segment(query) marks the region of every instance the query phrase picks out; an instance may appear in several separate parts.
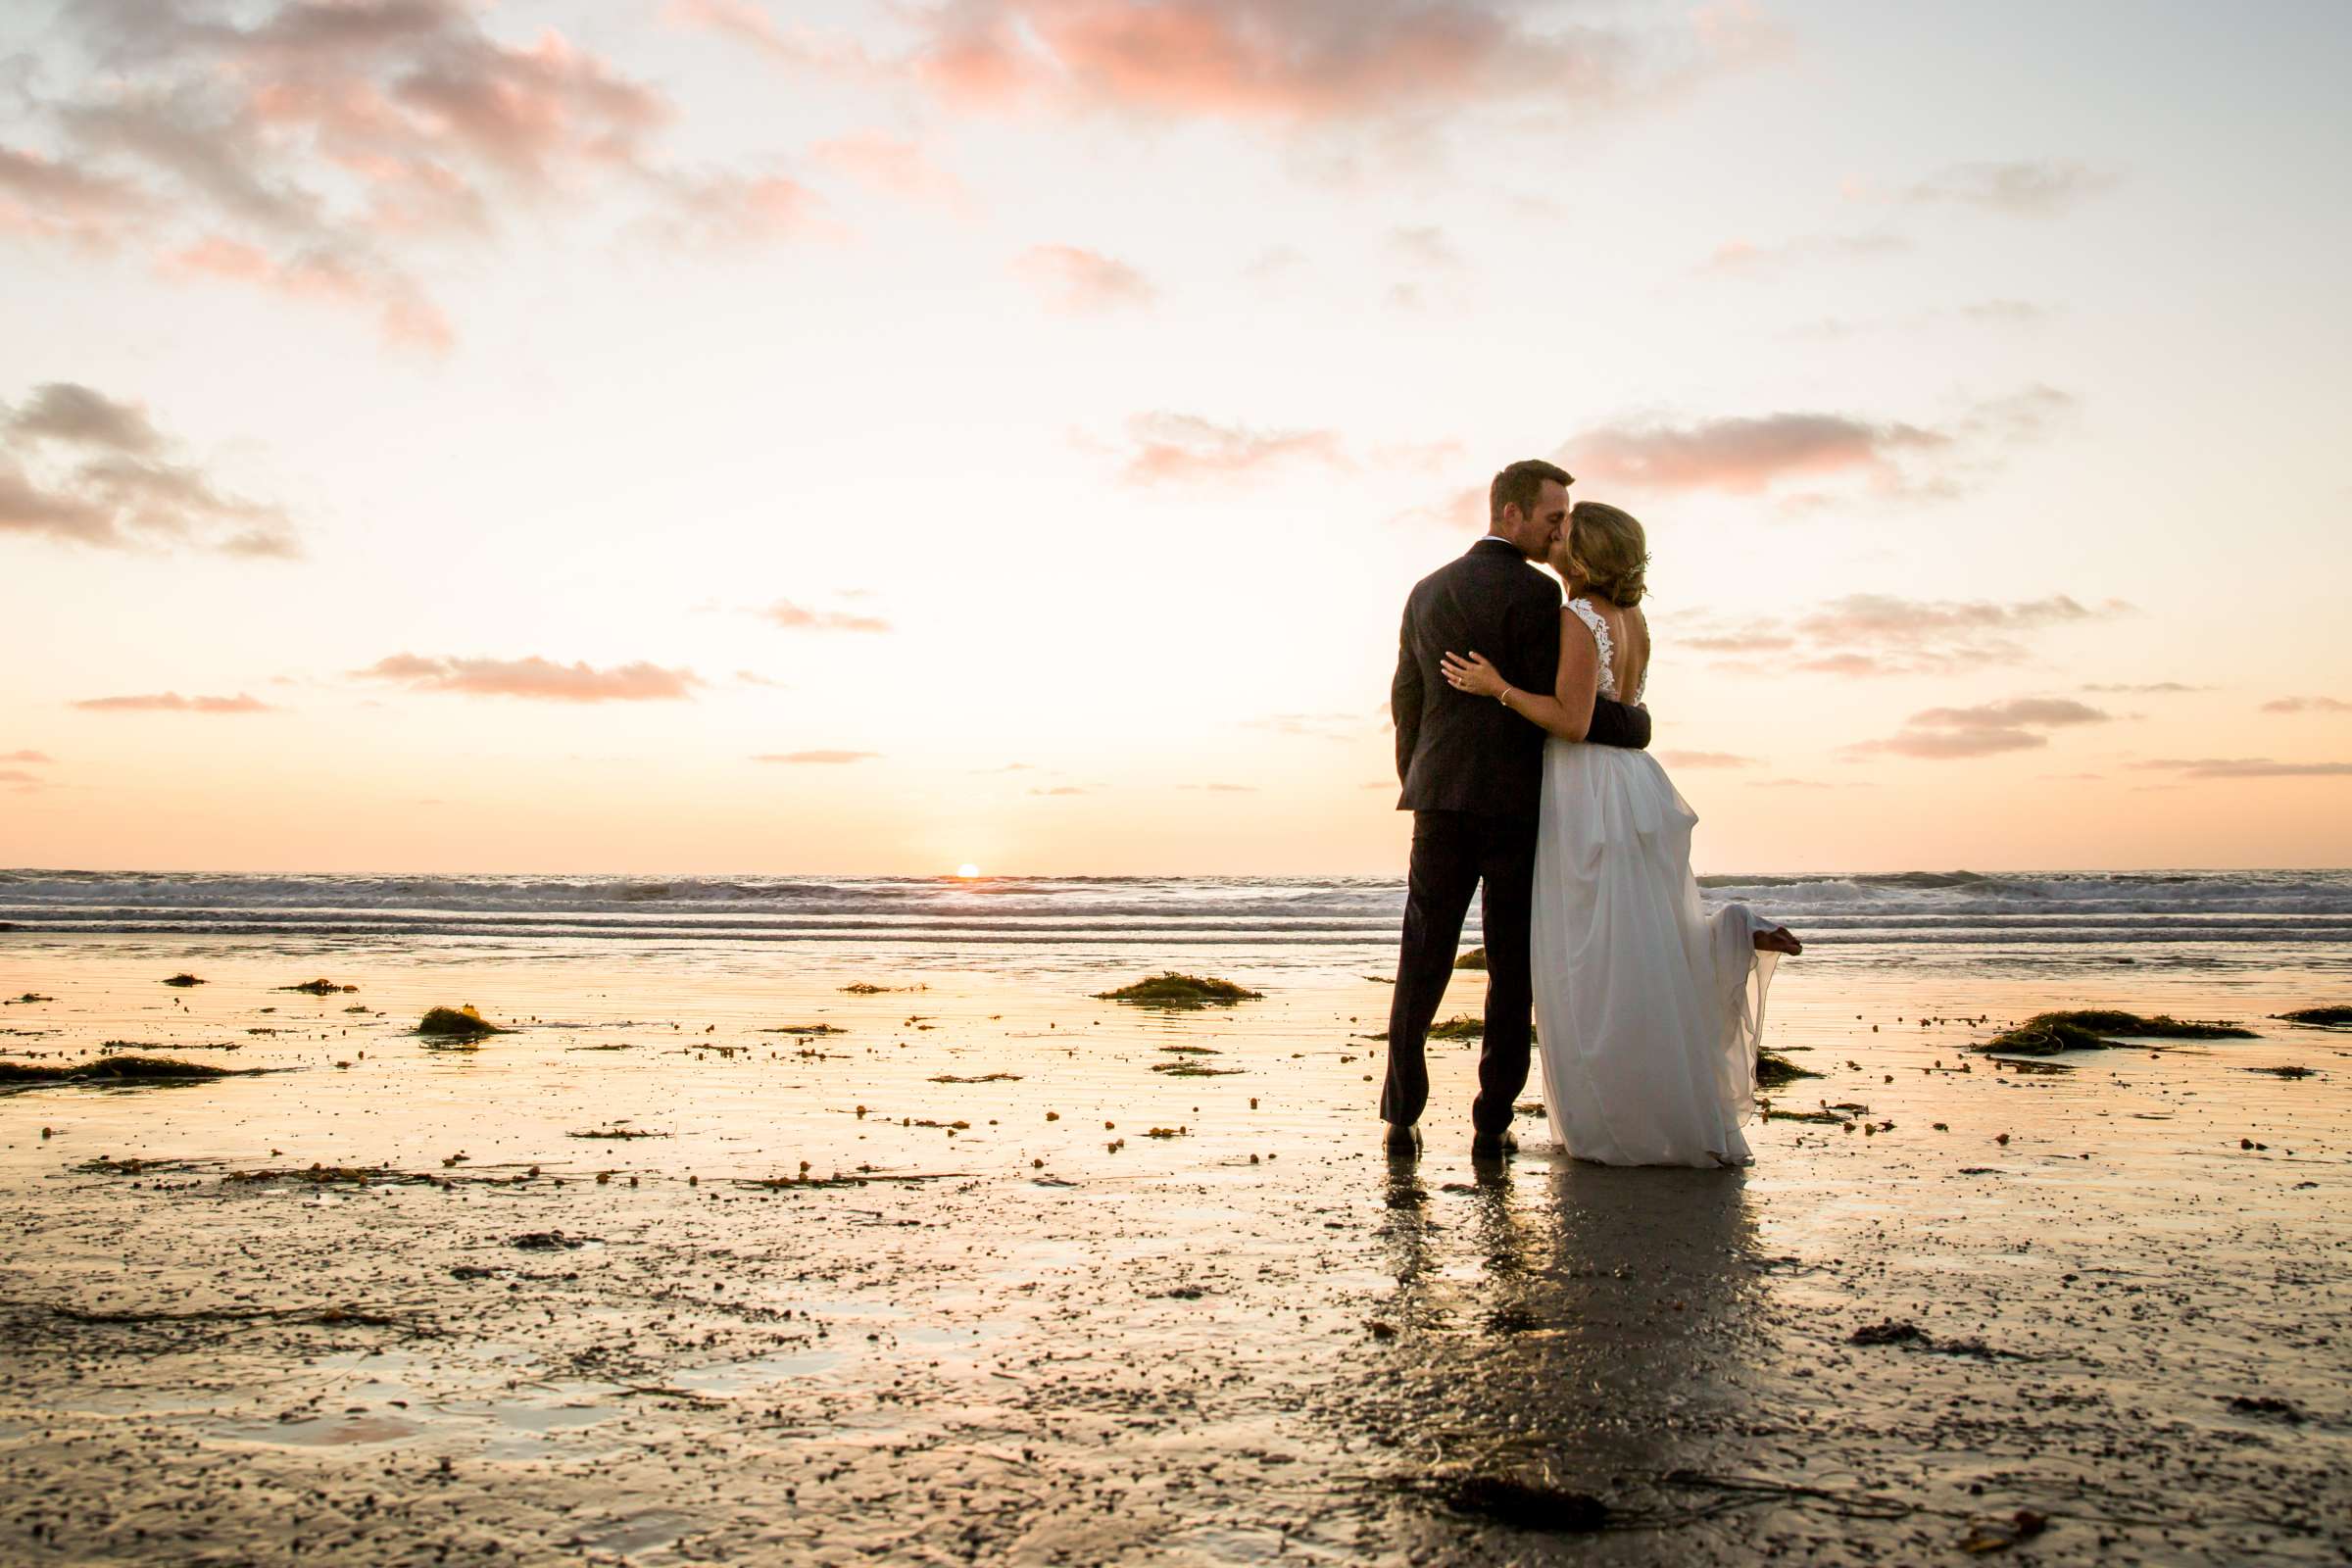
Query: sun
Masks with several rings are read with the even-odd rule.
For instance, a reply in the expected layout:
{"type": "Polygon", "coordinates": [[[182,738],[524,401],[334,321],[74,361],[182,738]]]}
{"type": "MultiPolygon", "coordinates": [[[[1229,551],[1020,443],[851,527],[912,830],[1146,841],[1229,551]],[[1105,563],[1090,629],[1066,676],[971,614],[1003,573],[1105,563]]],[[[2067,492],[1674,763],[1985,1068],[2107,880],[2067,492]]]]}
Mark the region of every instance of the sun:
{"type": "Polygon", "coordinates": [[[956,877],[960,879],[974,879],[981,875],[980,866],[967,862],[958,866],[956,873],[956,877]]]}

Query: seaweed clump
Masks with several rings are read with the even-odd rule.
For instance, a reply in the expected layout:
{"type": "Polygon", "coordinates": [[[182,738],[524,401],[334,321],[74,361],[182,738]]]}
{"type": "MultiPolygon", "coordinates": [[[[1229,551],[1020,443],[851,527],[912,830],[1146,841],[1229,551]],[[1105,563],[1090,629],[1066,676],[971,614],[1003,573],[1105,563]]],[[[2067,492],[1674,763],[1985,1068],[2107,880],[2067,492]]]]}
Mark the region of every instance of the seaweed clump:
{"type": "Polygon", "coordinates": [[[1427,1038],[1435,1040],[1466,1040],[1483,1038],[1483,1019],[1465,1014],[1432,1024],[1427,1033],[1427,1038]]]}
{"type": "Polygon", "coordinates": [[[1611,1510],[1605,1501],[1593,1495],[1504,1476],[1469,1475],[1438,1481],[1428,1489],[1452,1512],[1528,1532],[1561,1534],[1591,1534],[1611,1528],[1611,1510]]]}
{"type": "Polygon", "coordinates": [[[171,986],[184,988],[208,983],[192,973],[182,971],[167,978],[162,983],[171,986]]]}
{"type": "Polygon", "coordinates": [[[2176,1019],[2166,1014],[2147,1016],[2112,1009],[2074,1009],[2039,1013],[1976,1048],[1979,1052],[2036,1056],[2057,1054],[2066,1051],[2106,1049],[2120,1038],[2185,1039],[2256,1038],[2254,1031],[2224,1023],[2176,1019]]]}
{"type": "Polygon", "coordinates": [[[1453,964],[1453,969],[1484,971],[1489,967],[1486,949],[1482,946],[1459,955],[1453,964]]]}
{"type": "Polygon", "coordinates": [[[513,1032],[492,1024],[471,1004],[460,1007],[434,1006],[425,1013],[415,1031],[423,1036],[462,1040],[477,1040],[488,1035],[513,1032]]]}
{"type": "Polygon", "coordinates": [[[134,1055],[113,1055],[82,1063],[56,1066],[0,1060],[0,1082],[27,1085],[75,1081],[162,1081],[210,1079],[230,1075],[232,1070],[172,1058],[134,1055]]]}
{"type": "Polygon", "coordinates": [[[1214,1005],[1231,1005],[1246,1000],[1262,1000],[1262,994],[1225,980],[1169,971],[1114,990],[1096,994],[1098,1000],[1110,1000],[1137,1005],[1189,1010],[1214,1005]]]}
{"type": "Polygon", "coordinates": [[[2114,1009],[2078,1009],[2037,1014],[2029,1023],[2059,1022],[2074,1025],[2105,1037],[2193,1039],[2257,1038],[2256,1032],[2230,1023],[2176,1019],[2168,1014],[2145,1016],[2114,1009]]]}
{"type": "Polygon", "coordinates": [[[1762,1049],[1758,1054],[1755,1073],[1756,1083],[1763,1088],[1781,1087],[1800,1078],[1819,1078],[1822,1074],[1803,1068],[1781,1054],[1762,1049]]]}
{"type": "Polygon", "coordinates": [[[2285,1012],[2278,1015],[2282,1020],[2301,1024],[2333,1027],[2352,1026],[2352,1005],[2324,1005],[2285,1012]]]}
{"type": "Polygon", "coordinates": [[[2107,1049],[2111,1042],[2085,1028],[2058,1018],[2033,1020],[2001,1033],[1976,1049],[1985,1053],[2005,1053],[2032,1056],[2052,1055],[2068,1051],[2107,1049]]]}
{"type": "Polygon", "coordinates": [[[355,985],[340,984],[324,978],[320,978],[278,988],[282,991],[306,993],[320,997],[331,995],[357,992],[359,988],[355,985]]]}

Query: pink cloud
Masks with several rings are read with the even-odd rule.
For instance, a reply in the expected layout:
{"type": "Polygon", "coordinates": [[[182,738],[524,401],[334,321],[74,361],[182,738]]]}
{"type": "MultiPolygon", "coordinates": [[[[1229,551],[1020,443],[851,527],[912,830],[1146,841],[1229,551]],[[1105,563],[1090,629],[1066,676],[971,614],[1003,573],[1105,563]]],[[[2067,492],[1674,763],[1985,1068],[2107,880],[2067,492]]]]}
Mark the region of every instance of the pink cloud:
{"type": "Polygon", "coordinates": [[[1043,245],[1030,248],[1012,263],[1013,273],[1032,286],[1049,307],[1070,314],[1089,314],[1149,305],[1157,292],[1143,274],[1123,262],[1085,249],[1063,245],[1043,245]]]}
{"type": "Polygon", "coordinates": [[[1656,754],[1663,762],[1672,767],[1688,769],[1710,769],[1742,768],[1759,765],[1755,759],[1734,754],[1700,751],[1663,751],[1656,754]]]}
{"type": "Polygon", "coordinates": [[[2111,721],[2112,715],[2100,710],[2066,699],[2022,699],[1971,708],[1934,708],[1912,715],[1909,724],[1934,727],[1968,728],[2030,725],[2049,727],[2111,721]]]}
{"type": "MultiPolygon", "coordinates": [[[[1539,32],[1523,24],[1512,6],[1470,0],[1355,0],[1347,6],[1281,0],[1164,0],[1146,6],[1119,0],[952,0],[918,17],[922,37],[906,65],[918,78],[956,104],[989,107],[1103,108],[1157,117],[1302,124],[1380,121],[1486,102],[1570,103],[1622,93],[1644,63],[1643,39],[1591,24],[1539,32]]],[[[1680,42],[1691,53],[1705,52],[1719,41],[1695,29],[1680,42]]]]}
{"type": "Polygon", "coordinates": [[[33,750],[21,750],[7,754],[0,754],[0,762],[46,764],[54,763],[55,759],[44,753],[33,750]]]}
{"type": "Polygon", "coordinates": [[[785,29],[768,12],[747,0],[673,0],[663,11],[663,19],[675,26],[708,30],[750,46],[783,64],[839,70],[866,65],[864,53],[855,45],[827,39],[807,28],[785,29]]]}
{"type": "Polygon", "coordinates": [[[393,97],[416,112],[409,130],[428,143],[463,149],[504,170],[529,187],[546,188],[566,165],[587,164],[625,168],[638,164],[643,140],[673,119],[672,106],[658,91],[622,76],[605,62],[573,45],[550,27],[526,48],[505,48],[470,28],[416,58],[394,79],[393,97]]]}
{"type": "Polygon", "coordinates": [[[1656,490],[1715,489],[1735,494],[1756,494],[1786,479],[1859,474],[1883,484],[1894,481],[1900,456],[1948,446],[1950,437],[1907,423],[1868,421],[1835,414],[1789,413],[1706,419],[1683,426],[1623,423],[1594,427],[1574,438],[1562,450],[1581,481],[1619,483],[1656,490]]]}
{"type": "Polygon", "coordinates": [[[1774,491],[1781,514],[1794,516],[1865,498],[1873,505],[1948,501],[1967,494],[2019,449],[2058,430],[2077,405],[2072,396],[2047,386],[2030,385],[2015,393],[1966,406],[1936,425],[1871,419],[1831,412],[1794,412],[1703,418],[1683,425],[1661,420],[1622,420],[1596,427],[1563,445],[1554,457],[1589,480],[1665,494],[1709,489],[1745,496],[1774,491]]]}
{"type": "Polygon", "coordinates": [[[762,618],[783,629],[882,633],[891,630],[889,621],[881,617],[835,611],[815,611],[787,600],[780,600],[757,612],[762,618]]]}
{"type": "Polygon", "coordinates": [[[1881,753],[1930,760],[1962,760],[2044,747],[2048,738],[2039,730],[2112,721],[2113,714],[2067,699],[2024,698],[1971,708],[1934,708],[1913,714],[1898,735],[1844,748],[1851,755],[1881,753]]]}
{"type": "Polygon", "coordinates": [[[258,247],[216,234],[161,258],[160,268],[167,276],[215,278],[249,284],[291,299],[366,309],[374,313],[384,342],[442,354],[454,346],[455,333],[447,318],[405,277],[354,264],[350,259],[323,252],[278,256],[258,247]]]}
{"type": "Polygon", "coordinates": [[[0,232],[71,244],[91,251],[109,251],[123,243],[152,213],[155,200],[131,181],[27,151],[0,145],[0,232]]]}
{"type": "Polygon", "coordinates": [[[1886,739],[1864,743],[1845,749],[1856,754],[1883,753],[1927,760],[1963,760],[2047,746],[2046,736],[2012,727],[1976,726],[1944,730],[1907,731],[1886,739]]]}
{"type": "Polygon", "coordinates": [[[641,662],[600,669],[581,662],[566,665],[534,656],[515,660],[469,658],[430,658],[402,653],[353,673],[361,678],[396,681],[421,691],[575,703],[686,700],[703,681],[689,669],[674,669],[641,662]]]}
{"type": "Polygon", "coordinates": [[[79,700],[70,704],[75,709],[100,711],[171,711],[215,714],[248,713],[277,710],[270,706],[243,693],[233,697],[207,696],[185,697],[175,692],[166,692],[161,694],[117,696],[79,700]]]}
{"type": "Polygon", "coordinates": [[[1809,672],[1857,677],[1947,673],[2025,662],[2031,640],[2045,631],[2097,624],[2136,613],[2130,604],[2115,600],[2087,605],[2064,594],[2024,601],[1931,601],[1877,594],[1856,594],[1830,601],[1788,618],[1768,617],[1724,624],[1702,613],[1678,617],[1665,636],[1683,647],[1741,659],[1794,655],[1791,667],[1809,672]]]}
{"type": "Polygon", "coordinates": [[[670,246],[692,252],[717,247],[737,249],[795,239],[839,237],[843,230],[824,217],[822,199],[804,183],[777,173],[721,172],[671,176],[658,186],[659,210],[638,225],[640,230],[670,246]]]}
{"type": "Polygon", "coordinates": [[[2275,700],[2261,704],[2261,710],[2270,713],[2290,714],[2306,712],[2323,712],[2339,713],[2352,712],[2352,704],[2331,697],[2315,696],[2311,697],[2293,697],[2275,700]]]}
{"type": "Polygon", "coordinates": [[[789,180],[756,174],[689,173],[665,167],[656,153],[678,109],[664,93],[550,27],[522,40],[493,35],[494,8],[465,0],[268,0],[232,11],[189,0],[96,0],[68,9],[65,20],[108,70],[41,105],[38,117],[56,153],[0,147],[0,227],[40,234],[140,240],[170,276],[242,282],[286,296],[369,312],[392,343],[440,349],[453,335],[420,273],[440,259],[417,241],[493,238],[510,210],[611,198],[652,209],[692,242],[801,233],[807,225],[807,197],[789,180]]]}
{"type": "Polygon", "coordinates": [[[931,162],[919,143],[871,132],[861,132],[818,142],[808,150],[813,161],[875,188],[906,199],[931,202],[956,209],[969,208],[971,196],[959,179],[931,162]]]}
{"type": "Polygon", "coordinates": [[[1233,479],[1303,460],[1334,467],[1349,467],[1335,430],[1254,431],[1239,426],[1221,425],[1197,416],[1160,413],[1136,417],[1129,423],[1134,446],[1123,468],[1123,477],[1132,484],[1151,484],[1233,479]]]}

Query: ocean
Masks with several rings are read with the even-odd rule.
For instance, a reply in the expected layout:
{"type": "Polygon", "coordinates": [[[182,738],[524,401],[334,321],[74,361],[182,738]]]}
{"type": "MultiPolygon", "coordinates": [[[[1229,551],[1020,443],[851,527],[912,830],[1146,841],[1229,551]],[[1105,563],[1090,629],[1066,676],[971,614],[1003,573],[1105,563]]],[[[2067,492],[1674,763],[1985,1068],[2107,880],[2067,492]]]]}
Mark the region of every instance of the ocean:
{"type": "MultiPolygon", "coordinates": [[[[957,963],[995,969],[1057,968],[1062,957],[1154,949],[1179,958],[1208,949],[1278,968],[1357,970],[1388,960],[1398,930],[1404,889],[1396,877],[993,877],[969,879],[794,876],[270,875],[18,869],[0,872],[0,922],[20,952],[82,936],[283,939],[289,948],[401,945],[515,952],[592,944],[812,944],[845,957],[956,956],[957,963]]],[[[1842,875],[1716,874],[1700,879],[1709,905],[1739,900],[1795,928],[1815,960],[1850,965],[2066,968],[2123,962],[2206,969],[2340,970],[2352,961],[2352,871],[1953,872],[1842,875]]],[[[1463,942],[1480,940],[1473,907],[1463,942]]]]}

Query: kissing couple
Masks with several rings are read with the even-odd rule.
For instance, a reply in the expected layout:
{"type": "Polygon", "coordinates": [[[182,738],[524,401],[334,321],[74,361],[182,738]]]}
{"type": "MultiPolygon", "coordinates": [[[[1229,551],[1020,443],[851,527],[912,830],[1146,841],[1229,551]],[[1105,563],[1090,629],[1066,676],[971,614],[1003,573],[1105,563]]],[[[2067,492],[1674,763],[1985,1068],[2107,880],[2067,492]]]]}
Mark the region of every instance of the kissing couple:
{"type": "Polygon", "coordinates": [[[1544,1104],[1552,1135],[1569,1156],[1611,1164],[1713,1167],[1746,1163],[1765,994],[1778,956],[1801,951],[1793,935],[1736,905],[1706,913],[1690,865],[1694,814],[1647,749],[1652,721],[1642,703],[1652,645],[1641,609],[1648,555],[1641,523],[1614,506],[1568,500],[1569,472],[1533,459],[1504,467],[1490,485],[1490,533],[1414,587],[1404,611],[1392,696],[1402,808],[1414,812],[1410,872],[1380,1111],[1392,1155],[1416,1154],[1427,1095],[1426,1037],[1448,983],[1471,895],[1480,888],[1488,981],[1472,1157],[1497,1160],[1516,1148],[1509,1129],[1530,1067],[1531,1026],[1539,1020],[1544,1104]]]}

